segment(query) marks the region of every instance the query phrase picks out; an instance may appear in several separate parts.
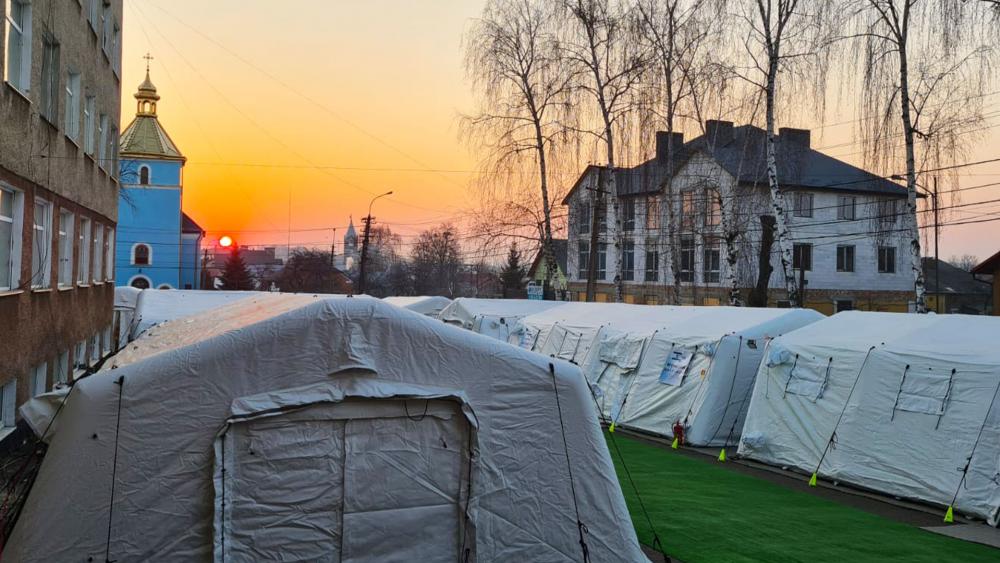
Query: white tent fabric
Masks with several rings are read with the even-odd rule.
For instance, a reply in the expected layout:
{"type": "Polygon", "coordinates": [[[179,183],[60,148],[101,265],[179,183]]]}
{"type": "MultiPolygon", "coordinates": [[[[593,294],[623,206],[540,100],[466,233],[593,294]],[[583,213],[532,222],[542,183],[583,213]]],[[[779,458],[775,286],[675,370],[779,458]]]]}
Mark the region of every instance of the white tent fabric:
{"type": "Polygon", "coordinates": [[[138,302],[138,298],[142,290],[129,286],[121,286],[115,288],[114,302],[114,310],[118,329],[116,350],[122,347],[130,341],[131,337],[131,330],[135,316],[138,302]]]}
{"type": "Polygon", "coordinates": [[[396,306],[400,307],[428,316],[437,318],[442,310],[450,304],[452,300],[446,297],[440,296],[396,296],[392,297],[386,297],[382,300],[396,306]]]}
{"type": "Polygon", "coordinates": [[[260,295],[265,292],[245,291],[178,290],[145,289],[141,291],[135,301],[135,314],[130,331],[130,339],[134,339],[151,327],[167,321],[193,315],[249,297],[260,295]]]}
{"type": "Polygon", "coordinates": [[[846,311],[772,341],[756,381],[739,454],[771,464],[794,467],[819,476],[892,495],[948,506],[956,494],[955,510],[982,518],[996,526],[1000,507],[1000,352],[1000,318],[956,315],[921,315],[846,311]]]}
{"type": "Polygon", "coordinates": [[[439,318],[444,321],[481,334],[505,341],[508,340],[511,330],[518,320],[525,316],[565,305],[567,302],[557,301],[514,299],[498,299],[458,298],[440,312],[439,318]]]}
{"type": "Polygon", "coordinates": [[[8,561],[116,560],[121,561],[281,560],[286,561],[581,561],[580,522],[592,561],[644,561],[586,385],[579,369],[369,298],[264,294],[195,316],[166,323],[142,336],[116,357],[116,367],[76,381],[61,410],[36,481],[2,555],[8,561]]]}
{"type": "Polygon", "coordinates": [[[572,303],[565,306],[522,318],[510,338],[511,343],[581,365],[594,390],[595,400],[605,419],[615,425],[672,437],[674,423],[681,422],[686,428],[686,440],[693,445],[721,445],[736,444],[745,414],[748,395],[767,340],[823,318],[821,314],[806,309],[767,309],[720,307],[688,307],[590,303],[572,303]]]}

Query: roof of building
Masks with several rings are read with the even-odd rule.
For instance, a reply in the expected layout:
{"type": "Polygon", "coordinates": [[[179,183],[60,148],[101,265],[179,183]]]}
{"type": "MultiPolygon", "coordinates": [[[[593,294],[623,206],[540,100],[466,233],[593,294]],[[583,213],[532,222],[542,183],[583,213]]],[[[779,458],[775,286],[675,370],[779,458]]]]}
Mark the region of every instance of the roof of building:
{"type": "Polygon", "coordinates": [[[1000,250],[998,252],[978,265],[973,268],[971,272],[976,275],[992,275],[997,274],[1000,269],[1000,250]]]}
{"type": "Polygon", "coordinates": [[[179,149],[159,122],[156,111],[156,102],[160,99],[155,86],[152,82],[147,67],[147,74],[134,96],[139,102],[136,117],[122,133],[120,139],[120,155],[127,157],[140,157],[171,160],[185,160],[179,149]]]}
{"type": "Polygon", "coordinates": [[[197,233],[204,234],[205,230],[199,226],[190,216],[183,212],[182,213],[182,233],[197,233]]]}
{"type": "Polygon", "coordinates": [[[930,294],[944,294],[991,295],[991,287],[984,282],[976,280],[971,272],[963,270],[943,260],[936,260],[932,257],[924,257],[922,262],[925,280],[926,292],[930,294]],[[939,264],[939,270],[935,271],[935,261],[939,264]],[[940,276],[940,286],[936,285],[938,276],[940,276]]]}
{"type": "MultiPolygon", "coordinates": [[[[792,188],[824,189],[858,193],[867,193],[901,197],[907,196],[906,188],[885,178],[844,162],[810,147],[808,143],[808,132],[792,129],[787,135],[777,135],[778,180],[782,186],[792,188]]],[[[678,173],[695,154],[705,153],[743,185],[767,185],[766,131],[756,126],[744,125],[731,128],[731,138],[721,142],[715,142],[705,133],[680,146],[673,158],[673,173],[678,173]]],[[[665,159],[655,157],[636,166],[616,170],[616,190],[619,196],[633,196],[659,192],[666,176],[665,159]]],[[[563,201],[564,205],[591,171],[601,167],[590,165],[584,172],[563,201]]]]}
{"type": "MultiPolygon", "coordinates": [[[[567,261],[568,245],[566,239],[553,239],[556,262],[561,271],[565,274],[567,270],[567,261]]],[[[529,269],[528,274],[529,277],[534,277],[543,257],[544,249],[540,248],[535,257],[529,269]]]]}

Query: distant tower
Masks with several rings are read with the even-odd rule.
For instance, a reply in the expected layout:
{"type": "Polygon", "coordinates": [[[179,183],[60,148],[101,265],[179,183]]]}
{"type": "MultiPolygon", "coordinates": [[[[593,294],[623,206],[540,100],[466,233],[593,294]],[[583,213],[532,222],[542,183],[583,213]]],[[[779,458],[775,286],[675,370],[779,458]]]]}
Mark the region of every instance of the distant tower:
{"type": "Polygon", "coordinates": [[[352,269],[357,262],[358,258],[358,237],[353,222],[353,218],[351,216],[349,226],[344,237],[344,262],[345,268],[349,270],[352,269]]]}

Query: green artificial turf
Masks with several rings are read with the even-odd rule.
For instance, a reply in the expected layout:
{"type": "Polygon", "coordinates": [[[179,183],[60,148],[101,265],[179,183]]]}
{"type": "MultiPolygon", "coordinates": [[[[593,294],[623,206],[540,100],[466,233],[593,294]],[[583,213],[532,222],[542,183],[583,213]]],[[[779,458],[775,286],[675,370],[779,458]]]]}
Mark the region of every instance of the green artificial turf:
{"type": "MultiPolygon", "coordinates": [[[[709,458],[697,459],[663,448],[647,445],[617,433],[614,438],[658,534],[668,554],[687,563],[718,562],[887,562],[999,562],[1000,550],[935,534],[870,513],[730,470],[709,458]]],[[[652,546],[654,536],[640,509],[636,494],[624,472],[615,444],[608,445],[640,542],[652,546]]]]}

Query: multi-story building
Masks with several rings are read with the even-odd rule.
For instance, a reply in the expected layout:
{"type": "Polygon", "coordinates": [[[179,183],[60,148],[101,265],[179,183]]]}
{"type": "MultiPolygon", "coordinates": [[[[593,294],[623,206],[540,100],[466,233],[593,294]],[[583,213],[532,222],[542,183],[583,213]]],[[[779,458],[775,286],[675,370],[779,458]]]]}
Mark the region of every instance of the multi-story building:
{"type": "MultiPolygon", "coordinates": [[[[764,222],[772,214],[767,178],[765,130],[750,125],[735,127],[730,121],[707,121],[705,134],[685,143],[682,134],[657,133],[655,157],[632,168],[617,169],[614,179],[622,228],[621,245],[626,302],[663,303],[673,296],[675,275],[679,277],[680,301],[689,304],[727,304],[731,271],[745,298],[758,283],[759,264],[770,263],[774,273],[764,282],[769,305],[788,306],[776,241],[761,262],[764,222]]],[[[907,191],[902,186],[811,148],[809,130],[781,128],[777,140],[778,177],[786,200],[788,226],[794,243],[794,275],[805,283],[804,305],[828,313],[849,309],[906,311],[911,304],[914,285],[909,260],[909,240],[902,223],[907,191]]],[[[607,170],[590,165],[563,201],[569,208],[568,285],[574,299],[585,299],[592,242],[596,242],[595,262],[596,300],[612,300],[617,248],[608,231],[615,222],[613,197],[600,197],[600,177],[607,170]]]]}
{"type": "Polygon", "coordinates": [[[111,348],[114,285],[112,264],[118,201],[117,122],[120,111],[120,67],[122,0],[7,0],[0,4],[0,63],[4,83],[0,85],[0,388],[0,433],[13,426],[18,404],[85,370],[111,348]]]}

